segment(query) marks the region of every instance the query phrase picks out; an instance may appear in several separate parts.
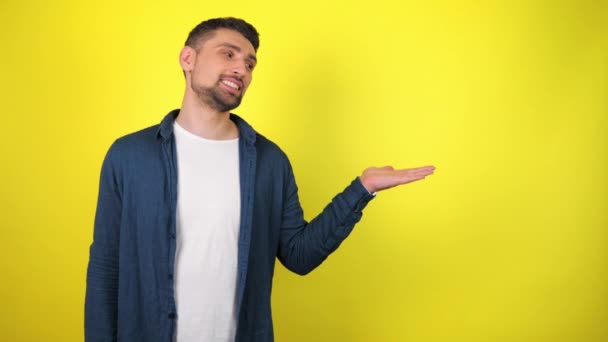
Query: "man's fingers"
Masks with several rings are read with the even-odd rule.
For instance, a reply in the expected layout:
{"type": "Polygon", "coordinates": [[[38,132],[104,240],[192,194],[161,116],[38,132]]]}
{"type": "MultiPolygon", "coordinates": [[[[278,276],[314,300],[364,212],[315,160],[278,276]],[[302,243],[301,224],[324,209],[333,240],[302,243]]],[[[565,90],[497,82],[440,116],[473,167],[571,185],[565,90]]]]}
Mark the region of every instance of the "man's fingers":
{"type": "Polygon", "coordinates": [[[426,171],[430,170],[431,171],[435,169],[435,167],[431,165],[427,166],[426,166],[415,168],[409,169],[407,170],[414,171],[426,171]]]}
{"type": "Polygon", "coordinates": [[[403,175],[426,175],[431,174],[434,172],[435,168],[431,166],[432,167],[425,167],[413,169],[407,169],[396,171],[398,174],[403,175]]]}
{"type": "Polygon", "coordinates": [[[423,179],[427,176],[433,174],[435,167],[431,166],[422,167],[413,169],[407,169],[396,171],[396,175],[397,175],[401,183],[407,183],[423,179]]]}

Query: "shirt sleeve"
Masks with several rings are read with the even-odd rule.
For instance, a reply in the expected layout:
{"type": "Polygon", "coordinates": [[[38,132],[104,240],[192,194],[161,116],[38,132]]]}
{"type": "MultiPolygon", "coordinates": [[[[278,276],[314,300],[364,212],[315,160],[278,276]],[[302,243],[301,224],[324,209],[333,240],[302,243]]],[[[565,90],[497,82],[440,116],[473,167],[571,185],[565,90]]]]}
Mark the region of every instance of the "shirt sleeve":
{"type": "Polygon", "coordinates": [[[298,196],[298,190],[291,167],[289,166],[279,245],[278,257],[281,263],[290,270],[301,275],[307,274],[321,264],[332,252],[336,250],[344,239],[348,236],[362,216],[362,211],[368,203],[375,195],[368,192],[357,176],[341,193],[337,194],[321,213],[309,222],[304,221],[303,213],[298,196]]]}
{"type": "Polygon", "coordinates": [[[115,143],[108,152],[102,165],[96,214],[95,218],[93,242],[90,248],[90,257],[88,265],[85,304],[85,342],[105,342],[116,341],[117,337],[118,279],[119,236],[121,216],[121,191],[119,175],[115,161],[115,143]]]}

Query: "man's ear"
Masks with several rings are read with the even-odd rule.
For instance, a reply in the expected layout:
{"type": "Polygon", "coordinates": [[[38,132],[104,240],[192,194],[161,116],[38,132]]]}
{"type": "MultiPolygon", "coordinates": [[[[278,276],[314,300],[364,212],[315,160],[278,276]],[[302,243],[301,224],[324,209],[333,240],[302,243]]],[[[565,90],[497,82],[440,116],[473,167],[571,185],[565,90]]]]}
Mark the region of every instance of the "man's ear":
{"type": "Polygon", "coordinates": [[[185,73],[189,72],[193,69],[196,56],[197,53],[196,50],[189,46],[184,46],[181,51],[179,57],[179,61],[182,68],[185,73]]]}

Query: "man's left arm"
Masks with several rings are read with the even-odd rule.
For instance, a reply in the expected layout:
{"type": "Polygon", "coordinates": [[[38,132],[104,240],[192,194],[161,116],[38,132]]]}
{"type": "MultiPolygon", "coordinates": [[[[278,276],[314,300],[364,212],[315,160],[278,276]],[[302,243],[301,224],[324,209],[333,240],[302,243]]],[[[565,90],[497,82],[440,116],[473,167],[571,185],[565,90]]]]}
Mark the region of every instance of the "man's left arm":
{"type": "Polygon", "coordinates": [[[308,273],[321,264],[341,243],[350,233],[362,215],[362,211],[376,192],[423,179],[434,172],[434,166],[428,166],[417,168],[396,170],[391,167],[387,166],[380,168],[371,167],[367,169],[339,194],[335,196],[319,215],[309,222],[305,221],[298,197],[298,191],[291,167],[289,171],[286,198],[283,213],[283,223],[281,229],[278,257],[282,264],[295,273],[303,275],[308,273]]]}

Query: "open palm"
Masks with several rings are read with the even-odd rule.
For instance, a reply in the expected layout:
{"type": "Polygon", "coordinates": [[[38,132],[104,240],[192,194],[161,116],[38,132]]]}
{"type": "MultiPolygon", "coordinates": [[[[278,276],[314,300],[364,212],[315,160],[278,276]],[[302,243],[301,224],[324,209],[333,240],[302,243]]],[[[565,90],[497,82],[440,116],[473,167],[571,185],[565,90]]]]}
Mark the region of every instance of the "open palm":
{"type": "Polygon", "coordinates": [[[435,168],[434,166],[427,166],[415,168],[395,170],[392,166],[386,166],[380,168],[374,167],[366,168],[360,178],[362,183],[369,192],[375,192],[423,179],[434,172],[435,168]]]}

